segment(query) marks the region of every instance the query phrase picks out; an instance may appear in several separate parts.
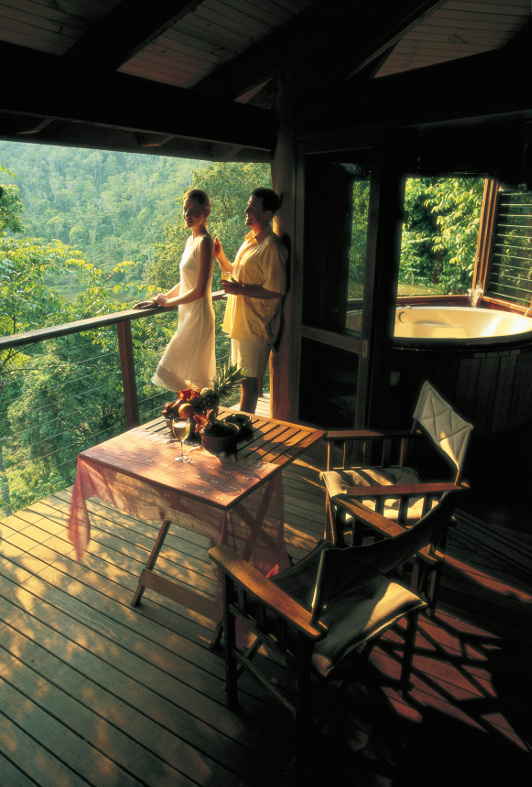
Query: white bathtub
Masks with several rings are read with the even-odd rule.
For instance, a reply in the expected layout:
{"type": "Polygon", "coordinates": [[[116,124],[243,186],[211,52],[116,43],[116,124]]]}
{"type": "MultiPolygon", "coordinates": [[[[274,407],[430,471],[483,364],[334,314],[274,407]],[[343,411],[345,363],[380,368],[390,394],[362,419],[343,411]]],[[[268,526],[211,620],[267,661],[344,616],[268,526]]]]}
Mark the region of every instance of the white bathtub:
{"type": "Polygon", "coordinates": [[[408,424],[412,413],[412,402],[416,401],[422,383],[427,379],[473,424],[477,436],[509,431],[532,421],[532,319],[503,311],[466,307],[436,306],[397,307],[395,333],[392,351],[392,378],[394,382],[392,408],[397,415],[395,423],[401,426],[408,424]]]}
{"type": "Polygon", "coordinates": [[[467,307],[437,306],[406,306],[397,308],[394,334],[396,339],[454,339],[471,340],[515,336],[532,331],[532,319],[523,316],[502,311],[467,307]]]}

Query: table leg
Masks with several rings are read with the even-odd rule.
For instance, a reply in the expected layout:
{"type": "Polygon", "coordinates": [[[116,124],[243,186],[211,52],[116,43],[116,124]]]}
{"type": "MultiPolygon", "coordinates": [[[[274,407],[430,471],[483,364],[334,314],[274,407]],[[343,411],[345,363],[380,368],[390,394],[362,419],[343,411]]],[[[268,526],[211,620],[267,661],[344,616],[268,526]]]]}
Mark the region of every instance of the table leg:
{"type": "Polygon", "coordinates": [[[165,520],[162,525],[149,558],[140,575],[136,591],[131,602],[132,607],[139,606],[145,589],[148,588],[165,597],[215,622],[219,621],[220,614],[215,603],[209,599],[200,595],[195,591],[185,587],[172,580],[158,574],[153,570],[167,535],[171,520],[165,520]]]}
{"type": "Polygon", "coordinates": [[[146,571],[151,572],[153,569],[165,540],[171,521],[167,519],[163,521],[163,522],[151,553],[140,576],[137,588],[131,603],[132,606],[138,606],[140,602],[146,586],[144,580],[146,571]]]}
{"type": "Polygon", "coordinates": [[[218,622],[215,629],[214,633],[209,646],[210,650],[215,651],[219,649],[220,642],[224,632],[223,623],[223,617],[218,622]]]}

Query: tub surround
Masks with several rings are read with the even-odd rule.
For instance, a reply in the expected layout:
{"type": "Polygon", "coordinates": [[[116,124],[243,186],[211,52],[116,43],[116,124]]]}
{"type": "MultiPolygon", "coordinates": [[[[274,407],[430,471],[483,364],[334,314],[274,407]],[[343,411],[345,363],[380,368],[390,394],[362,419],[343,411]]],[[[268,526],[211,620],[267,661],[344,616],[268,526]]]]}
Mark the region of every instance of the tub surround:
{"type": "Polygon", "coordinates": [[[399,306],[396,313],[396,327],[392,360],[392,379],[393,383],[392,408],[399,423],[408,424],[411,418],[411,409],[424,379],[429,379],[475,427],[474,435],[487,435],[511,430],[532,421],[532,318],[500,310],[465,307],[427,306],[399,306]]]}
{"type": "Polygon", "coordinates": [[[532,336],[532,319],[515,313],[498,310],[492,310],[469,307],[443,306],[412,306],[397,307],[394,333],[396,340],[409,339],[421,339],[438,340],[447,339],[461,341],[484,341],[488,345],[495,339],[514,341],[512,337],[528,333],[532,336]]]}

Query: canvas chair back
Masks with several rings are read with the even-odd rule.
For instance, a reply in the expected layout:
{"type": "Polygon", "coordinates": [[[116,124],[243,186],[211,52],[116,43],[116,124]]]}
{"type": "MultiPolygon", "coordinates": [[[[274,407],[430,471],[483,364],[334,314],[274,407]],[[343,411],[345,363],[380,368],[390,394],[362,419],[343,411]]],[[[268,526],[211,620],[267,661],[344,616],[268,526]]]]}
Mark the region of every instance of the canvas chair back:
{"type": "Polygon", "coordinates": [[[453,491],[445,494],[436,506],[432,509],[414,525],[397,536],[366,545],[339,549],[334,547],[322,550],[312,604],[312,622],[317,621],[326,604],[361,590],[363,586],[375,578],[375,573],[387,574],[397,568],[429,544],[437,536],[438,532],[447,527],[456,503],[455,499],[457,492],[453,491]]]}
{"type": "Polygon", "coordinates": [[[460,479],[471,432],[473,428],[472,424],[462,418],[427,380],[421,390],[414,414],[414,421],[433,442],[438,450],[456,467],[456,482],[460,479]]]}

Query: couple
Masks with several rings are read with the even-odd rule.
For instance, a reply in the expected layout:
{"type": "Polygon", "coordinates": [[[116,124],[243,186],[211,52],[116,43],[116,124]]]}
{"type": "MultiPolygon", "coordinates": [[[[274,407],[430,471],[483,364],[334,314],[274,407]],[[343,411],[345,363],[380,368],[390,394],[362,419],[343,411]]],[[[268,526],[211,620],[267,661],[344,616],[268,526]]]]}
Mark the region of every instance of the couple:
{"type": "Polygon", "coordinates": [[[271,227],[271,222],[280,204],[277,194],[269,188],[257,188],[251,195],[245,210],[246,226],[250,229],[232,264],[227,258],[218,239],[213,239],[206,229],[211,204],[208,196],[203,190],[193,189],[186,193],[183,206],[183,218],[191,232],[180,265],[180,281],[166,293],[160,293],[152,299],[138,304],[135,308],[146,308],[156,305],[164,307],[179,307],[178,329],[165,350],[152,381],[156,384],[174,392],[187,387],[209,387],[216,371],[214,328],[214,312],[211,299],[211,284],[215,257],[223,272],[231,275],[221,283],[228,297],[223,328],[231,336],[231,361],[242,369],[245,376],[241,384],[240,409],[251,414],[255,412],[259,391],[259,380],[264,374],[272,346],[279,332],[282,300],[285,291],[287,250],[271,227]]]}

